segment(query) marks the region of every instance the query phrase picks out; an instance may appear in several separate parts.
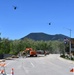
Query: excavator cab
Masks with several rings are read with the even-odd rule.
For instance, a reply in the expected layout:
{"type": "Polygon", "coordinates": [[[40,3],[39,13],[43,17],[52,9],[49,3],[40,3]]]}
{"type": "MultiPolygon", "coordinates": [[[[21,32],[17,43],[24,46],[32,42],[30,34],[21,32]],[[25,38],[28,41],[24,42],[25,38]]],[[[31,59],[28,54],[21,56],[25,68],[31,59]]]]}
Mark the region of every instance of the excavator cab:
{"type": "Polygon", "coordinates": [[[31,48],[26,48],[25,52],[26,56],[29,55],[31,57],[36,56],[37,58],[37,52],[31,48]]]}

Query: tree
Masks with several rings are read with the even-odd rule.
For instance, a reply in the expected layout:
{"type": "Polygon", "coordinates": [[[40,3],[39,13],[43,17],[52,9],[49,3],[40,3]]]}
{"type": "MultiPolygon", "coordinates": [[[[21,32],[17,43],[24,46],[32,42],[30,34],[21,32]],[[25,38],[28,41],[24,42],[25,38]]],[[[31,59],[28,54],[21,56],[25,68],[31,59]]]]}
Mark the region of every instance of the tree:
{"type": "Polygon", "coordinates": [[[7,39],[3,38],[1,41],[1,47],[2,53],[6,54],[10,52],[10,43],[9,39],[7,39]]]}

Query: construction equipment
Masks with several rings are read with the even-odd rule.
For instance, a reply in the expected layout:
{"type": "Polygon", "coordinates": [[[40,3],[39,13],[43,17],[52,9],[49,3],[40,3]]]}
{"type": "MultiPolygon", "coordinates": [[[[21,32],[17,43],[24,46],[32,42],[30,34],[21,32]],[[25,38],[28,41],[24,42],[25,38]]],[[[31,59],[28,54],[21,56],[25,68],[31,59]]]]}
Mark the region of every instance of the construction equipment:
{"type": "Polygon", "coordinates": [[[35,56],[37,57],[37,52],[31,48],[25,48],[27,49],[23,51],[23,54],[27,55],[25,56],[29,55],[30,57],[35,56]]]}

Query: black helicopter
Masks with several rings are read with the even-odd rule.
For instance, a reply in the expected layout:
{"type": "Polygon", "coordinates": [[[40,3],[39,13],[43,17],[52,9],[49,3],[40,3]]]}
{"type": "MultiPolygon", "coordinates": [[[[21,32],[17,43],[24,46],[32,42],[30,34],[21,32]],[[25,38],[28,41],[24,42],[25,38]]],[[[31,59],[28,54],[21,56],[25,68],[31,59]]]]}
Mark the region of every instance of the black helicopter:
{"type": "Polygon", "coordinates": [[[17,8],[17,6],[13,6],[13,9],[16,10],[17,8]]]}

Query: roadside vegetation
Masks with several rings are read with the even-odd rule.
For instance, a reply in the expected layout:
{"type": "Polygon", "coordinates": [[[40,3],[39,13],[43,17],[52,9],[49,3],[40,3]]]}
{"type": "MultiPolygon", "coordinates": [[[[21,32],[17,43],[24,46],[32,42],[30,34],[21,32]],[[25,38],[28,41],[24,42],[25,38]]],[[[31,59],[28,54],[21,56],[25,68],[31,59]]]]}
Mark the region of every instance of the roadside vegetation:
{"type": "MultiPolygon", "coordinates": [[[[74,51],[71,51],[70,53],[70,44],[69,40],[65,41],[64,42],[64,49],[62,53],[61,52],[60,57],[64,58],[68,60],[73,60],[74,62],[74,51]]],[[[73,45],[74,47],[73,42],[73,41],[71,41],[71,48],[74,48],[73,45]]]]}
{"type": "Polygon", "coordinates": [[[41,41],[43,40],[39,41],[35,41],[31,39],[26,38],[22,40],[10,40],[7,38],[1,38],[0,43],[0,54],[8,54],[17,55],[21,52],[23,51],[27,48],[32,48],[37,51],[40,50],[46,51],[52,54],[55,53],[60,53],[60,57],[70,60],[74,60],[74,55],[72,54],[73,55],[66,54],[65,49],[66,47],[67,49],[66,44],[65,46],[63,41],[56,41],[58,40],[52,41],[41,41]]]}
{"type": "Polygon", "coordinates": [[[2,38],[0,41],[0,54],[14,54],[15,55],[24,50],[27,48],[33,48],[35,50],[46,50],[50,52],[51,53],[62,53],[64,49],[64,45],[63,42],[59,41],[55,40],[57,41],[41,41],[43,40],[39,41],[35,41],[31,39],[25,38],[27,39],[21,40],[10,40],[7,38],[2,38]]]}

